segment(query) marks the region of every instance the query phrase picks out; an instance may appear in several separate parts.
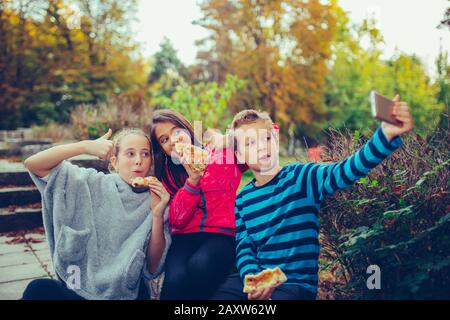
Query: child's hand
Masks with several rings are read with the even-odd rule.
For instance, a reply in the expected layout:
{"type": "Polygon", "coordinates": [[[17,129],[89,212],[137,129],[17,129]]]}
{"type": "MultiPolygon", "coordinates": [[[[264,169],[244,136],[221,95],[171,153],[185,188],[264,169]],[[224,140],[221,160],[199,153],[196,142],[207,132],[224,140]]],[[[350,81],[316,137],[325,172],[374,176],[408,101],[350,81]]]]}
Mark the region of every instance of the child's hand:
{"type": "Polygon", "coordinates": [[[200,172],[195,171],[189,166],[184,158],[183,159],[182,157],[181,162],[186,171],[188,175],[188,182],[195,186],[198,184],[201,177],[201,176],[200,172]]]}
{"type": "Polygon", "coordinates": [[[112,131],[110,128],[107,133],[101,137],[95,140],[89,140],[85,141],[85,153],[91,155],[99,157],[102,160],[108,160],[110,157],[113,150],[113,141],[109,140],[112,135],[112,131]]]}
{"type": "Polygon", "coordinates": [[[155,217],[162,218],[164,214],[164,210],[168,203],[170,199],[170,195],[169,194],[161,182],[155,179],[157,181],[150,181],[149,186],[151,201],[151,205],[152,213],[155,217]]]}
{"type": "Polygon", "coordinates": [[[224,149],[228,148],[231,144],[231,140],[229,135],[224,135],[217,133],[212,133],[205,141],[205,143],[207,143],[211,149],[224,149]]]}
{"type": "Polygon", "coordinates": [[[192,185],[196,186],[198,183],[200,179],[201,175],[199,172],[193,170],[189,164],[189,162],[184,156],[180,156],[178,153],[178,159],[183,167],[184,167],[188,175],[188,180],[192,185]]]}
{"type": "Polygon", "coordinates": [[[399,125],[393,125],[389,123],[384,122],[383,121],[381,125],[383,132],[389,141],[395,137],[412,130],[414,126],[412,116],[411,116],[408,104],[405,102],[400,102],[400,98],[397,94],[394,99],[395,103],[393,110],[393,114],[396,119],[402,123],[399,125]]]}
{"type": "Polygon", "coordinates": [[[248,300],[270,300],[275,288],[262,288],[264,289],[259,289],[252,293],[249,293],[248,296],[248,300]]]}
{"type": "MultiPolygon", "coordinates": [[[[172,151],[175,153],[180,163],[185,169],[188,175],[188,180],[192,185],[196,186],[198,183],[200,179],[201,175],[199,172],[195,171],[190,167],[189,162],[192,161],[194,159],[189,159],[189,161],[188,161],[184,155],[182,157],[176,150],[172,151]]],[[[185,135],[181,135],[175,139],[176,143],[182,143],[191,145],[191,141],[185,135]]]]}

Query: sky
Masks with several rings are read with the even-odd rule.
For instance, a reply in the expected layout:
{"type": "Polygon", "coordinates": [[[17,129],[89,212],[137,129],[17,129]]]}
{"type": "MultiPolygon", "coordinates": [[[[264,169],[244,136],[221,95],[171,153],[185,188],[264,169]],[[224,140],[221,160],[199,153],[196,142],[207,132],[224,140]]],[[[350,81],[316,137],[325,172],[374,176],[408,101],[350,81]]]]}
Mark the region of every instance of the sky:
{"type": "MultiPolygon", "coordinates": [[[[385,41],[383,58],[388,59],[396,52],[403,52],[409,54],[416,54],[424,63],[431,75],[436,72],[434,63],[439,51],[440,44],[445,50],[450,51],[450,30],[436,28],[443,16],[446,8],[450,7],[450,0],[338,0],[339,4],[349,13],[350,21],[354,23],[361,22],[366,16],[375,15],[377,22],[385,41]]],[[[197,50],[194,42],[207,36],[206,30],[199,26],[195,26],[191,23],[201,17],[201,12],[196,0],[139,0],[138,21],[135,25],[136,39],[141,43],[145,56],[149,56],[158,51],[159,45],[165,36],[169,38],[177,51],[180,59],[186,64],[194,64],[197,50]]]]}

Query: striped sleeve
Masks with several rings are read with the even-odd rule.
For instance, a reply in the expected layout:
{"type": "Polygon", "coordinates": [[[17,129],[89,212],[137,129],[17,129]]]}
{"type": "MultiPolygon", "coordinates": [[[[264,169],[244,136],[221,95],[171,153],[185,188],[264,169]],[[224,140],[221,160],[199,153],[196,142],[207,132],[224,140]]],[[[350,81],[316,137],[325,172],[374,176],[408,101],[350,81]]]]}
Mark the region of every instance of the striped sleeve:
{"type": "Polygon", "coordinates": [[[241,212],[242,214],[242,209],[239,197],[236,201],[235,211],[236,219],[236,260],[237,268],[240,274],[242,280],[244,281],[245,275],[250,274],[258,274],[261,270],[256,258],[256,246],[253,242],[251,238],[248,234],[244,223],[242,219],[241,212]]]}
{"type": "Polygon", "coordinates": [[[397,148],[401,146],[402,142],[401,138],[398,136],[389,141],[387,139],[381,128],[378,128],[370,140],[358,151],[341,162],[330,164],[315,164],[310,171],[310,177],[312,192],[316,202],[322,201],[325,197],[333,194],[336,190],[345,188],[351,185],[361,178],[367,175],[370,171],[393,153],[397,148]]]}

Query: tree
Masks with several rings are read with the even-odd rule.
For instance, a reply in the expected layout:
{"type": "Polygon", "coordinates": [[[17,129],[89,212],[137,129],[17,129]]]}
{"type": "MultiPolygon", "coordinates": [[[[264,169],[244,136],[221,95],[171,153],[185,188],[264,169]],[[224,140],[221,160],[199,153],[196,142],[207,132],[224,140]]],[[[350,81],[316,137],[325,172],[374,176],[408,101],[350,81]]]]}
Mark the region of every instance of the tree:
{"type": "Polygon", "coordinates": [[[52,0],[18,1],[1,1],[0,6],[0,39],[2,43],[0,51],[0,105],[3,117],[0,121],[0,128],[11,128],[49,121],[68,122],[71,108],[82,103],[95,103],[105,101],[108,95],[122,93],[137,94],[146,90],[146,65],[137,51],[138,47],[130,40],[128,27],[133,16],[135,0],[118,1],[112,0],[79,1],[75,0],[52,0]]]}
{"type": "Polygon", "coordinates": [[[221,85],[215,82],[199,83],[191,85],[185,84],[179,86],[171,97],[161,95],[155,98],[154,101],[158,108],[164,108],[176,110],[185,116],[190,122],[201,121],[203,128],[219,129],[225,131],[232,119],[232,115],[228,107],[230,101],[237,92],[245,85],[245,81],[229,75],[225,79],[224,83],[221,85]]]}
{"type": "Polygon", "coordinates": [[[447,8],[443,18],[440,22],[439,26],[437,27],[443,28],[445,27],[450,29],[450,7],[448,8],[447,8]]]}
{"type": "Polygon", "coordinates": [[[147,80],[150,86],[150,95],[153,97],[162,95],[170,97],[176,90],[179,85],[184,84],[187,77],[187,70],[177,56],[177,52],[168,38],[164,38],[160,45],[160,50],[153,55],[151,70],[147,80]]]}
{"type": "Polygon", "coordinates": [[[127,66],[115,64],[111,61],[123,54],[129,59],[137,47],[131,40],[130,35],[130,23],[134,18],[136,12],[137,0],[73,0],[81,14],[79,25],[80,30],[83,34],[84,42],[81,48],[83,55],[87,57],[86,61],[88,69],[83,75],[87,80],[88,87],[90,91],[92,99],[92,103],[105,100],[108,93],[111,89],[116,92],[121,92],[124,88],[120,88],[116,78],[110,76],[118,71],[125,71],[127,66]]]}
{"type": "Polygon", "coordinates": [[[153,59],[153,64],[151,72],[150,71],[148,82],[153,83],[159,80],[169,69],[178,72],[183,66],[177,55],[177,52],[168,38],[165,37],[160,44],[160,50],[154,54],[153,59]]]}
{"type": "Polygon", "coordinates": [[[0,127],[5,128],[13,128],[18,125],[22,125],[21,108],[29,103],[31,94],[38,81],[40,75],[36,71],[38,65],[37,60],[37,53],[34,49],[34,36],[36,27],[34,23],[27,18],[31,15],[38,16],[42,11],[42,1],[2,1],[0,4],[0,38],[1,42],[0,57],[0,106],[2,109],[2,117],[0,120],[0,127]]]}
{"type": "Polygon", "coordinates": [[[431,81],[422,62],[414,55],[410,56],[405,54],[399,54],[388,61],[390,75],[389,80],[390,92],[400,94],[402,100],[408,102],[410,106],[412,115],[415,123],[415,128],[416,132],[424,134],[436,128],[438,125],[441,113],[444,111],[444,105],[438,101],[439,87],[437,83],[431,81]]]}
{"type": "Polygon", "coordinates": [[[208,81],[223,82],[227,74],[233,74],[248,81],[242,93],[232,101],[231,110],[235,112],[244,108],[255,107],[268,111],[273,119],[279,122],[286,131],[291,122],[312,126],[324,115],[322,99],[325,86],[324,75],[327,70],[326,63],[330,55],[330,44],[335,31],[335,19],[334,12],[337,5],[335,1],[331,1],[327,4],[318,0],[301,1],[297,0],[238,0],[232,1],[206,0],[201,2],[201,8],[205,16],[196,23],[210,31],[210,36],[198,43],[201,50],[197,56],[201,63],[195,71],[199,78],[208,81]]]}
{"type": "Polygon", "coordinates": [[[347,14],[341,8],[337,15],[338,31],[333,42],[333,58],[330,64],[331,69],[327,79],[327,87],[325,97],[328,113],[327,121],[325,125],[339,128],[346,127],[353,129],[367,128],[374,124],[370,112],[368,97],[370,90],[374,89],[386,95],[392,94],[387,87],[388,68],[380,59],[382,52],[381,47],[384,41],[373,19],[367,19],[360,25],[350,26],[347,14]],[[365,49],[361,46],[362,42],[368,43],[369,47],[365,49]]]}
{"type": "Polygon", "coordinates": [[[325,97],[328,114],[328,120],[325,126],[330,125],[339,128],[362,129],[362,133],[367,133],[377,125],[371,115],[368,97],[371,90],[376,90],[384,95],[392,97],[396,94],[400,95],[402,100],[409,103],[418,133],[435,127],[444,106],[436,100],[438,86],[431,82],[423,64],[417,57],[404,54],[398,52],[388,60],[381,59],[384,41],[374,19],[367,19],[360,25],[350,26],[348,18],[344,12],[340,11],[338,17],[338,31],[333,42],[333,58],[330,64],[331,71],[327,77],[327,88],[325,97]],[[360,43],[368,43],[364,48],[360,43]]]}

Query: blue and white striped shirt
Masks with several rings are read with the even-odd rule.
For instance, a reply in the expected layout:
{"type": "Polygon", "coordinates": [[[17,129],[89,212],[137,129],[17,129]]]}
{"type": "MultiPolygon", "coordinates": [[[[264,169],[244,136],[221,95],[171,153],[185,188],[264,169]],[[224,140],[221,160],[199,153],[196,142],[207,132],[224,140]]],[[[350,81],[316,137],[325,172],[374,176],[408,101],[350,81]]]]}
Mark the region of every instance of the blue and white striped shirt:
{"type": "Polygon", "coordinates": [[[243,280],[247,274],[256,274],[267,268],[281,267],[288,279],[286,284],[298,285],[311,292],[316,293],[318,280],[319,234],[319,225],[318,216],[321,203],[325,197],[333,194],[336,190],[346,188],[361,178],[367,175],[370,170],[380,163],[401,145],[402,141],[400,137],[396,137],[389,142],[379,127],[371,139],[358,151],[343,161],[330,164],[302,163],[296,163],[285,166],[271,181],[261,187],[256,187],[253,181],[246,185],[236,198],[235,209],[236,217],[237,267],[243,280]]]}

